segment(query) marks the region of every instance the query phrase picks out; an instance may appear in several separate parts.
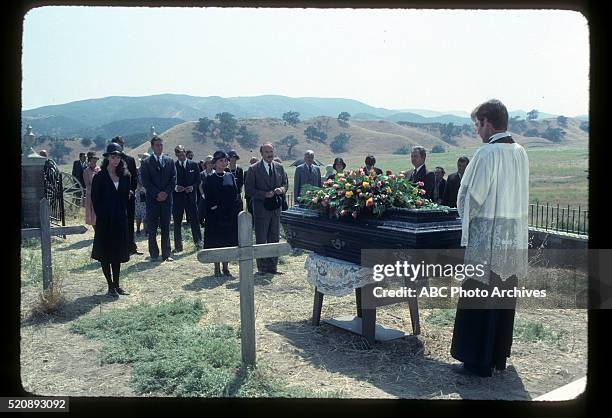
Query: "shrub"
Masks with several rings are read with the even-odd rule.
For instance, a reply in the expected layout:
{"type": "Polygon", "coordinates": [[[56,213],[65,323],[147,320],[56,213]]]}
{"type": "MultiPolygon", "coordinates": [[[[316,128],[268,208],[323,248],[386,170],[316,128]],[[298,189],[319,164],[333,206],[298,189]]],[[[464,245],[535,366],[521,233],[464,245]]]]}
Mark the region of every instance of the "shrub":
{"type": "Polygon", "coordinates": [[[433,153],[444,153],[446,151],[444,147],[442,145],[436,144],[438,145],[434,145],[431,151],[433,153]]]}
{"type": "Polygon", "coordinates": [[[393,154],[398,155],[410,155],[412,151],[410,147],[406,145],[404,145],[399,148],[397,148],[394,152],[393,150],[393,154]]]}

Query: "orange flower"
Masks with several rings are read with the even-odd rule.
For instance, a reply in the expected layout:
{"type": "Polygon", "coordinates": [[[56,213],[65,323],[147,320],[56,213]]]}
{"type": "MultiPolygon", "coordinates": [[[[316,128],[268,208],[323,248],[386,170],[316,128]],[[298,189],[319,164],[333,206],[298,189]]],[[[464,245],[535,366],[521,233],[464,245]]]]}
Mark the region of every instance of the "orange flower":
{"type": "Polygon", "coordinates": [[[369,207],[374,205],[374,202],[372,197],[370,197],[366,202],[366,206],[369,207]]]}
{"type": "Polygon", "coordinates": [[[423,205],[423,201],[421,200],[416,200],[415,203],[416,206],[419,207],[423,205]]]}

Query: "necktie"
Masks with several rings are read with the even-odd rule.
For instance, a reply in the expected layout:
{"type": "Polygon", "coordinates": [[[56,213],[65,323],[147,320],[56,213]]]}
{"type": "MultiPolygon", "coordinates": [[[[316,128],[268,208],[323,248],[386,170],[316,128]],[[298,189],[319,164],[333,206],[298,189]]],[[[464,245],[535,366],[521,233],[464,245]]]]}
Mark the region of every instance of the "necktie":
{"type": "Polygon", "coordinates": [[[273,177],[273,169],[271,163],[267,164],[269,165],[269,175],[272,180],[273,177]]]}
{"type": "Polygon", "coordinates": [[[312,166],[310,165],[308,165],[308,169],[310,174],[312,174],[312,166]]]}

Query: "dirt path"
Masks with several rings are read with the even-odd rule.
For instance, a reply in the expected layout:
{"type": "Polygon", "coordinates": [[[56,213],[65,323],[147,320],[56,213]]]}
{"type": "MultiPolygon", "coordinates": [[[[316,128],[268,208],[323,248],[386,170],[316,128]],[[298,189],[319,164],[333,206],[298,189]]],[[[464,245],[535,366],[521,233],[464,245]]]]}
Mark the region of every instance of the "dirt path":
{"type": "MultiPolygon", "coordinates": [[[[374,349],[367,349],[362,338],[326,324],[314,328],[309,322],[312,311],[313,289],[305,280],[304,256],[283,258],[279,268],[285,275],[256,277],[255,286],[258,366],[269,368],[292,385],[338,392],[344,397],[357,398],[531,399],[585,375],[587,358],[586,311],[565,311],[543,310],[517,313],[517,318],[541,321],[544,326],[568,331],[558,343],[515,341],[508,369],[487,380],[458,376],[448,370],[448,364],[456,363],[449,353],[453,325],[433,325],[426,320],[431,310],[421,310],[422,335],[376,345],[374,349]]],[[[202,299],[206,310],[201,322],[239,325],[239,303],[238,278],[213,278],[212,266],[200,264],[190,243],[174,263],[150,263],[145,255],[137,256],[122,266],[122,286],[132,294],[114,301],[104,296],[106,285],[98,264],[89,258],[92,231],[83,236],[69,236],[67,240],[54,244],[53,261],[63,279],[62,289],[68,303],[58,315],[32,319],[29,311],[37,302],[40,283],[22,273],[22,330],[21,350],[22,384],[27,391],[42,395],[93,396],[137,396],[129,385],[131,370],[128,365],[114,364],[101,366],[98,358],[101,342],[87,339],[69,331],[70,324],[77,319],[123,308],[139,302],[156,303],[181,297],[202,299]]],[[[410,330],[410,321],[407,306],[393,305],[380,310],[377,321],[383,325],[410,330]]],[[[322,319],[354,313],[354,296],[340,298],[326,297],[323,306],[322,319]]],[[[146,250],[146,242],[142,236],[138,238],[140,250],[146,250]]],[[[230,264],[230,270],[238,276],[237,264],[230,264]]]]}

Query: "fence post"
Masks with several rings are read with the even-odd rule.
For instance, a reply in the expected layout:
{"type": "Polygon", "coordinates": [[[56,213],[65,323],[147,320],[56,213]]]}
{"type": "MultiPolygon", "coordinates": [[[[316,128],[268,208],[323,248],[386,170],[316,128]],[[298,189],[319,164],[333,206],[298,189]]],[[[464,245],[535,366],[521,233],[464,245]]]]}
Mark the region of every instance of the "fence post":
{"type": "Polygon", "coordinates": [[[51,236],[48,204],[47,200],[43,198],[40,202],[40,224],[41,240],[42,264],[43,290],[48,290],[52,284],[52,269],[51,246],[51,236]]]}

